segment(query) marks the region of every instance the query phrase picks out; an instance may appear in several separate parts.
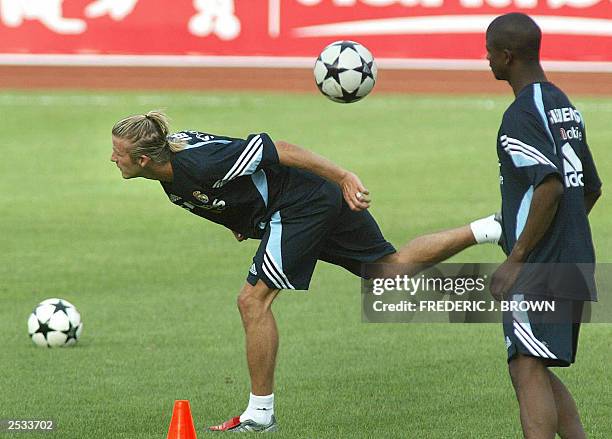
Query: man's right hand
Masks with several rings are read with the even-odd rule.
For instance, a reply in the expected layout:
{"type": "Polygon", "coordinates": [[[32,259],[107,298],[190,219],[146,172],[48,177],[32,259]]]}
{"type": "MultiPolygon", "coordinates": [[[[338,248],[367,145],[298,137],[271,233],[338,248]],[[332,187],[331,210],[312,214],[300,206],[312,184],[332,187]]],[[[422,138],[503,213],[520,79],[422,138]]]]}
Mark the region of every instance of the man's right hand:
{"type": "Polygon", "coordinates": [[[232,230],[232,232],[237,241],[240,242],[247,240],[248,238],[246,237],[242,234],[238,232],[232,230]]]}
{"type": "Polygon", "coordinates": [[[339,183],[343,193],[344,198],[350,209],[356,211],[360,211],[369,208],[371,200],[369,196],[369,191],[364,186],[357,175],[347,171],[339,183]]]}

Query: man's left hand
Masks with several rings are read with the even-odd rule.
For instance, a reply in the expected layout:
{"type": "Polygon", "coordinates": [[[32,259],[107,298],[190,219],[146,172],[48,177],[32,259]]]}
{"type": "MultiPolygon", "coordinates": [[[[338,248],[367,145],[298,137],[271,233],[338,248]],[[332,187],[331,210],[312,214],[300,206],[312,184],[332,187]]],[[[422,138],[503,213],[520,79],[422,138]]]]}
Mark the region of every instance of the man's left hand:
{"type": "Polygon", "coordinates": [[[492,276],[490,288],[491,293],[494,298],[499,301],[503,300],[510,289],[515,283],[522,268],[522,263],[517,262],[513,262],[507,259],[506,261],[499,266],[492,276]]]}

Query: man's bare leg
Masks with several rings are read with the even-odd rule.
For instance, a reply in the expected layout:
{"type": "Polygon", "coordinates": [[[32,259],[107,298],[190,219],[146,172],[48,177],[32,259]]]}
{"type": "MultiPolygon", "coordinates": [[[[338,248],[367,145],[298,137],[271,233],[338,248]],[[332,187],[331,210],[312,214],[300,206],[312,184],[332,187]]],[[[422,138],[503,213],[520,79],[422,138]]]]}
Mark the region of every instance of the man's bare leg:
{"type": "Polygon", "coordinates": [[[557,409],[557,415],[558,425],[557,432],[563,439],[585,439],[586,437],[575,402],[568,390],[561,380],[552,372],[548,370],[551,385],[557,409]]]}
{"type": "Polygon", "coordinates": [[[402,264],[422,263],[430,265],[440,262],[473,245],[478,244],[469,226],[462,227],[424,235],[418,237],[412,240],[405,245],[396,253],[385,257],[381,262],[388,262],[402,264]]]}
{"type": "Polygon", "coordinates": [[[241,417],[241,421],[249,419],[262,424],[268,424],[273,414],[273,393],[274,373],[276,362],[276,356],[278,348],[278,333],[276,323],[271,308],[272,303],[278,294],[279,290],[269,288],[261,279],[254,287],[246,282],[238,298],[238,304],[245,332],[247,361],[251,380],[251,395],[248,407],[241,417]]]}
{"type": "Polygon", "coordinates": [[[412,240],[395,253],[379,259],[376,263],[388,265],[379,275],[386,276],[398,274],[415,274],[427,267],[443,261],[473,245],[483,242],[497,242],[501,233],[501,226],[491,216],[464,226],[420,236],[412,240]],[[483,229],[487,233],[482,233],[483,229]]]}
{"type": "Polygon", "coordinates": [[[252,392],[256,395],[268,395],[272,393],[275,362],[278,345],[278,333],[274,317],[271,309],[271,305],[279,291],[271,289],[259,279],[256,285],[245,284],[238,298],[238,304],[246,337],[247,361],[251,378],[252,392]]]}
{"type": "Polygon", "coordinates": [[[519,404],[520,410],[520,419],[525,439],[552,439],[556,436],[558,422],[557,409],[549,372],[541,359],[522,355],[519,355],[509,363],[509,371],[519,404]]]}

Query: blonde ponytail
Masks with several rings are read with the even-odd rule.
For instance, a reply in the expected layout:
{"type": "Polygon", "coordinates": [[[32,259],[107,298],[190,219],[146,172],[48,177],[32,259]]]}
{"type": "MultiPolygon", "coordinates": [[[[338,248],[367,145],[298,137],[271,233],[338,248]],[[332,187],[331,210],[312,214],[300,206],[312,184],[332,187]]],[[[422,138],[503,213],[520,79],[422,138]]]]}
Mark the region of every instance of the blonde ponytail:
{"type": "Polygon", "coordinates": [[[126,140],[131,144],[130,154],[134,160],[143,155],[150,157],[155,163],[163,163],[167,162],[171,159],[172,154],[184,149],[185,142],[180,140],[169,138],[169,119],[162,111],[154,110],[141,115],[136,115],[130,116],[119,121],[115,124],[112,130],[112,135],[118,138],[126,140]]]}

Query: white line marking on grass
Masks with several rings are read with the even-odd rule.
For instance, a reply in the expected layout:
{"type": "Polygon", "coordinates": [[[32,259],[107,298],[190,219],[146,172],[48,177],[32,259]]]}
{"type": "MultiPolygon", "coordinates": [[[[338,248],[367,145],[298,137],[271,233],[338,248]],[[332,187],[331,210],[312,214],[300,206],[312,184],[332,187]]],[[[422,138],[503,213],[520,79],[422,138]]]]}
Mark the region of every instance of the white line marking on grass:
{"type": "MultiPolygon", "coordinates": [[[[124,55],[90,54],[14,54],[0,54],[0,65],[86,66],[155,67],[165,67],[170,66],[192,68],[211,67],[234,68],[312,68],[314,57],[246,56],[210,56],[188,55],[124,55]]],[[[489,67],[485,59],[424,59],[388,58],[381,57],[376,60],[380,69],[407,69],[488,71],[489,67]]],[[[546,71],[587,72],[612,72],[612,62],[606,61],[568,61],[555,60],[542,62],[546,71]]]]}
{"type": "Polygon", "coordinates": [[[175,105],[180,106],[211,108],[234,108],[245,104],[258,106],[266,101],[259,97],[215,96],[187,96],[153,95],[80,95],[60,94],[56,95],[44,94],[5,94],[0,96],[0,106],[80,106],[102,107],[126,105],[133,105],[162,108],[175,105]]]}
{"type": "MultiPolygon", "coordinates": [[[[24,93],[11,92],[4,94],[0,94],[0,107],[55,106],[90,107],[100,107],[123,106],[130,107],[139,106],[149,108],[160,108],[171,111],[173,106],[204,108],[235,108],[246,105],[257,107],[263,107],[269,104],[265,96],[207,95],[134,94],[49,94],[24,93]]],[[[370,109],[404,107],[409,104],[413,109],[439,109],[482,110],[489,111],[505,109],[511,102],[510,98],[491,99],[478,97],[423,97],[407,95],[378,95],[368,100],[367,104],[370,109]]],[[[612,113],[612,99],[599,102],[577,100],[576,105],[582,111],[612,113]]]]}

